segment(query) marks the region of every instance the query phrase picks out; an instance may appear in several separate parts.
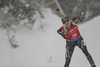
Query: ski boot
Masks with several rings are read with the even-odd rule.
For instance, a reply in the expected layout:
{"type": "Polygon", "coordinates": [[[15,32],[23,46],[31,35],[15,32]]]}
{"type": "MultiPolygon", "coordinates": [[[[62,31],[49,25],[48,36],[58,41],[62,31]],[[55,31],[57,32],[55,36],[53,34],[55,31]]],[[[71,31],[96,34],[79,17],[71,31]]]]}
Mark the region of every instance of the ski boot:
{"type": "Polygon", "coordinates": [[[96,67],[96,65],[95,64],[91,64],[91,67],[96,67]]]}

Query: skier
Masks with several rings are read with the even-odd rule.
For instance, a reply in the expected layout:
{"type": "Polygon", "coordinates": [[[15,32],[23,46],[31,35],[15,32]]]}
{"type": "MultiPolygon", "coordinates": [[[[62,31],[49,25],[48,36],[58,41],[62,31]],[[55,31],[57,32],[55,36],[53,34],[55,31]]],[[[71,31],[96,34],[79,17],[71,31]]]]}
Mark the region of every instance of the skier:
{"type": "Polygon", "coordinates": [[[87,48],[86,43],[85,45],[84,40],[81,35],[79,31],[78,26],[74,23],[77,23],[78,20],[83,21],[83,18],[85,17],[81,17],[77,16],[72,19],[68,19],[68,17],[66,17],[62,18],[62,20],[63,26],[59,29],[57,30],[58,34],[60,34],[65,40],[66,38],[66,59],[64,67],[69,67],[69,66],[71,59],[75,46],[78,46],[82,51],[85,55],[90,64],[91,67],[96,67],[96,66],[93,59],[92,58],[92,57],[88,51],[87,48]]]}

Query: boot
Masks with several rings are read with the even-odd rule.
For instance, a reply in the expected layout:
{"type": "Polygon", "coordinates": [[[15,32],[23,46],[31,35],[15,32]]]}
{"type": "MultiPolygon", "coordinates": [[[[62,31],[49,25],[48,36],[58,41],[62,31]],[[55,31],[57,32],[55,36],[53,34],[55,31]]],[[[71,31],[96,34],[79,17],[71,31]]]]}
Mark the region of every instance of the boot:
{"type": "Polygon", "coordinates": [[[96,67],[96,65],[95,64],[91,64],[91,67],[96,67]]]}

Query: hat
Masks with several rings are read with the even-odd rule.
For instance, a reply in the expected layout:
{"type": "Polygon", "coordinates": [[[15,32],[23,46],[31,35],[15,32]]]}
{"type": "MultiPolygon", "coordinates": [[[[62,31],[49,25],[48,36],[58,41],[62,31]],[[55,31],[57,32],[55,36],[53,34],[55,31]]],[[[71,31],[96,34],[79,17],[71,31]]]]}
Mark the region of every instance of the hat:
{"type": "Polygon", "coordinates": [[[63,24],[69,21],[68,17],[64,17],[66,18],[62,18],[62,22],[63,24]]]}

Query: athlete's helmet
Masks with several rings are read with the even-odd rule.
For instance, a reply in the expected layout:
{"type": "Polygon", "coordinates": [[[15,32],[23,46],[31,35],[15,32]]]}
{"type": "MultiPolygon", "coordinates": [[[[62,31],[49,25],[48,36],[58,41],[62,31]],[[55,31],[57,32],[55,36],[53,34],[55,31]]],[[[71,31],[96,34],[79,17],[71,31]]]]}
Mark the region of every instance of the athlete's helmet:
{"type": "Polygon", "coordinates": [[[69,22],[69,21],[68,17],[65,17],[61,19],[61,20],[63,24],[67,22],[69,22]]]}

